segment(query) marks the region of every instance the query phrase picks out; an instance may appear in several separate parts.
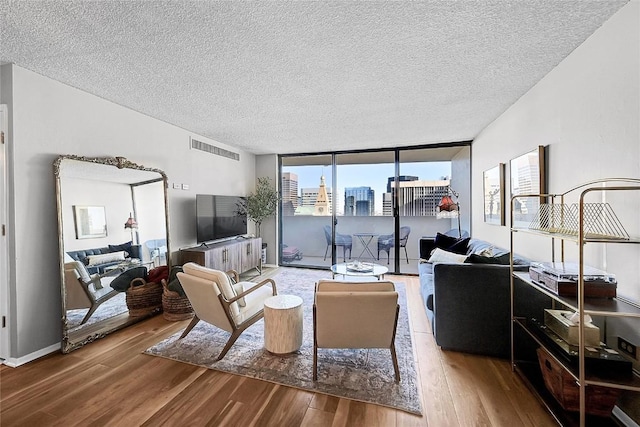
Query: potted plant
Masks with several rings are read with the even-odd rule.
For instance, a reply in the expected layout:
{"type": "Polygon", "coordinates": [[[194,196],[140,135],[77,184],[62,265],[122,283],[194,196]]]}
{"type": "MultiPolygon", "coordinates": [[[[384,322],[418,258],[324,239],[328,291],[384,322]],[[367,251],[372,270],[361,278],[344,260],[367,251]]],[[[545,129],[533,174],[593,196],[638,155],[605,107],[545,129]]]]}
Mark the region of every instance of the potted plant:
{"type": "Polygon", "coordinates": [[[243,203],[238,206],[238,210],[240,214],[246,214],[248,218],[254,222],[256,226],[257,237],[261,237],[261,225],[264,220],[276,213],[280,197],[275,188],[271,184],[271,179],[267,177],[257,178],[257,183],[255,191],[249,194],[246,198],[243,203]]]}

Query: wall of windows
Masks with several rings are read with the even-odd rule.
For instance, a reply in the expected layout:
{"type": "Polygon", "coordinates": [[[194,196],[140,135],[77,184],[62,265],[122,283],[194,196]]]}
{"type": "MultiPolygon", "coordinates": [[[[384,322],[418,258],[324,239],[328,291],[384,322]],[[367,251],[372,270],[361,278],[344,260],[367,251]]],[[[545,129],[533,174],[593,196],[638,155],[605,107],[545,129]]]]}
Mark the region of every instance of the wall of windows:
{"type": "MultiPolygon", "coordinates": [[[[443,195],[448,194],[454,170],[459,176],[454,179],[457,185],[467,187],[455,189],[462,197],[468,198],[469,176],[470,144],[458,144],[453,146],[354,152],[329,153],[314,155],[280,155],[280,174],[282,201],[280,221],[281,244],[280,265],[329,268],[334,263],[351,261],[374,262],[387,266],[392,273],[416,273],[419,260],[419,239],[423,236],[431,236],[457,226],[457,220],[437,220],[436,215],[438,205],[443,195]]],[[[466,200],[463,205],[470,206],[466,200]]]]}

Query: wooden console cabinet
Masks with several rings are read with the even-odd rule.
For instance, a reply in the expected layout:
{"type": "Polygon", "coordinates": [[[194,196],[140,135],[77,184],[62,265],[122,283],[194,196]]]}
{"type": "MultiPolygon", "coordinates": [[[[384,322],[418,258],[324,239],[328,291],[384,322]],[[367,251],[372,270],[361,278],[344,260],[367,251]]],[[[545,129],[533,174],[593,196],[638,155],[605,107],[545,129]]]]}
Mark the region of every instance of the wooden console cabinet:
{"type": "Polygon", "coordinates": [[[261,238],[238,238],[233,240],[209,244],[181,250],[181,263],[193,262],[211,268],[224,271],[233,270],[237,271],[239,274],[255,268],[261,273],[262,268],[261,261],[262,242],[261,238]]]}

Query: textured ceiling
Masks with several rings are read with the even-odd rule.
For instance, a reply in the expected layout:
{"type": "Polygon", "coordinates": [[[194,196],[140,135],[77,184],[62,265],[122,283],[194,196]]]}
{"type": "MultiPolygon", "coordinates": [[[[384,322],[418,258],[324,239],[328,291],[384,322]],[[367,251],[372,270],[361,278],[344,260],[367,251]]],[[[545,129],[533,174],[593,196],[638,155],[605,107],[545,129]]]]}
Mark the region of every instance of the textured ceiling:
{"type": "Polygon", "coordinates": [[[571,0],[340,2],[96,1],[59,1],[41,2],[0,0],[0,58],[145,114],[224,143],[255,153],[288,153],[403,146],[469,140],[502,113],[617,11],[627,0],[595,1],[571,0]]]}

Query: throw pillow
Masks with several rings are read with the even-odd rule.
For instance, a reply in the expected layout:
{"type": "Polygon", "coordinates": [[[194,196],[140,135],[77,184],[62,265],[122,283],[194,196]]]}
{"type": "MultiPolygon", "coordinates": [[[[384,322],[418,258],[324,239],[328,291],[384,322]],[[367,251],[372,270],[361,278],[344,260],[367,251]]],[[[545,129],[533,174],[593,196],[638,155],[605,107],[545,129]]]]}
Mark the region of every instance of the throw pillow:
{"type": "Polygon", "coordinates": [[[89,266],[94,266],[112,262],[125,261],[125,251],[121,251],[117,252],[109,253],[97,255],[89,255],[87,258],[89,266]]]}
{"type": "Polygon", "coordinates": [[[457,263],[463,263],[467,257],[466,255],[458,254],[452,252],[446,251],[440,248],[436,248],[427,262],[434,263],[438,262],[457,263]]]}
{"type": "Polygon", "coordinates": [[[436,237],[434,242],[436,247],[447,251],[452,252],[459,254],[466,254],[468,249],[470,238],[458,238],[445,235],[446,234],[437,233],[436,237]]]}
{"type": "Polygon", "coordinates": [[[125,243],[117,245],[108,245],[110,252],[114,252],[125,251],[128,257],[132,252],[131,247],[132,249],[132,241],[130,241],[125,243]]]}
{"type": "Polygon", "coordinates": [[[466,263],[489,264],[505,265],[509,265],[510,261],[510,253],[506,253],[501,255],[493,257],[474,254],[469,255],[464,262],[466,263]]]}
{"type": "Polygon", "coordinates": [[[177,273],[183,271],[182,266],[172,266],[169,275],[167,288],[171,291],[177,292],[181,297],[186,297],[186,295],[182,287],[182,286],[177,277],[177,273]]]}

